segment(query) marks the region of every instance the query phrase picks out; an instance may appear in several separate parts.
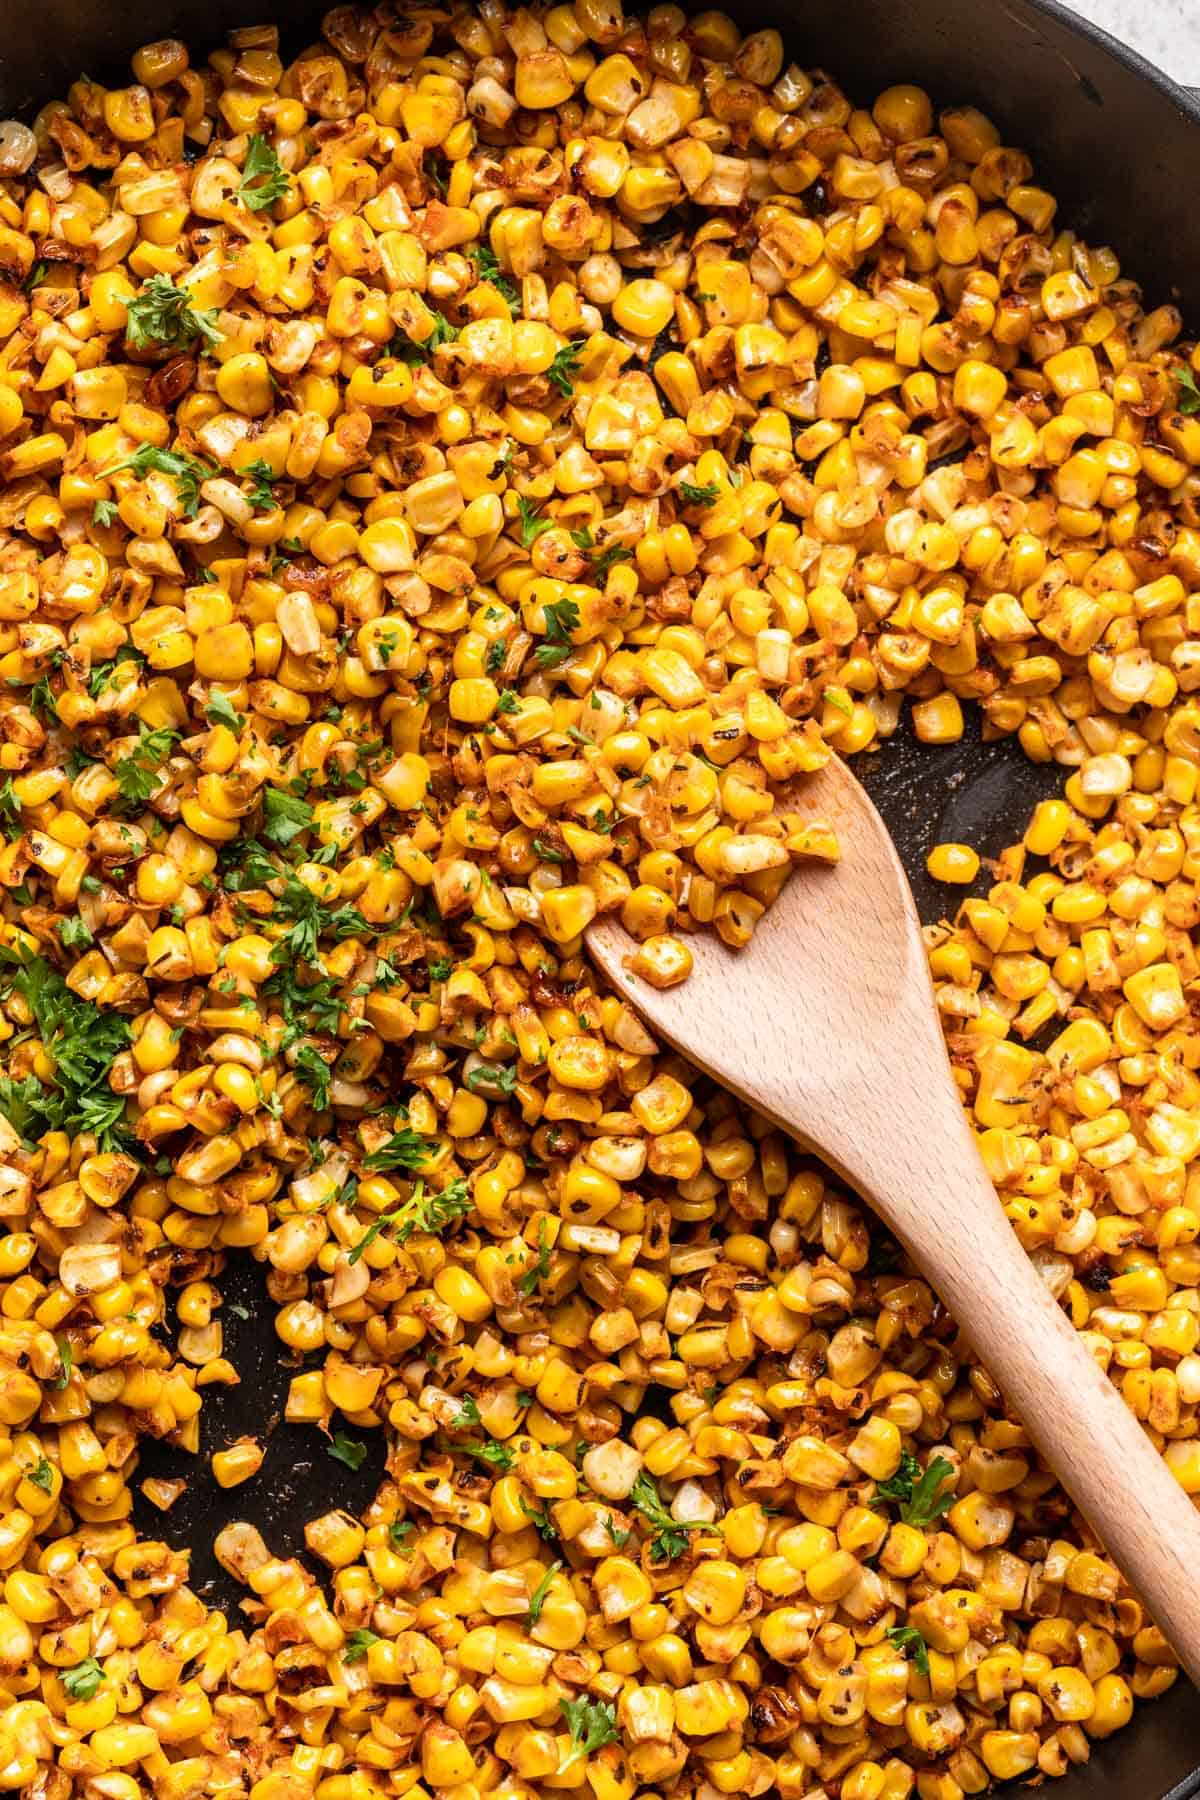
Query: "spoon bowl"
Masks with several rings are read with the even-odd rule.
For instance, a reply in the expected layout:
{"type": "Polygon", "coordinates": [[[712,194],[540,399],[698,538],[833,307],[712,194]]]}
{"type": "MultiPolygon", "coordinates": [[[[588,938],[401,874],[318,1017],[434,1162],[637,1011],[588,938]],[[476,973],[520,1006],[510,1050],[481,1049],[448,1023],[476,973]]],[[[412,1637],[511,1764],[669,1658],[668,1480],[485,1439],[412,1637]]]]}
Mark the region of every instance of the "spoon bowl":
{"type": "Polygon", "coordinates": [[[982,1162],[951,1071],[934,1001],[921,927],[905,874],[887,829],[861,786],[839,760],[833,759],[797,787],[796,804],[805,814],[830,821],[842,851],[839,863],[797,866],[745,949],[733,952],[711,931],[692,936],[693,973],[676,988],[658,989],[629,970],[637,945],[612,914],[594,921],[586,933],[588,952],[608,981],[655,1033],[833,1167],[891,1228],[937,1289],[1018,1419],[1166,1635],[1191,1679],[1200,1683],[1200,1515],[1044,1283],[1014,1234],[982,1162]]]}

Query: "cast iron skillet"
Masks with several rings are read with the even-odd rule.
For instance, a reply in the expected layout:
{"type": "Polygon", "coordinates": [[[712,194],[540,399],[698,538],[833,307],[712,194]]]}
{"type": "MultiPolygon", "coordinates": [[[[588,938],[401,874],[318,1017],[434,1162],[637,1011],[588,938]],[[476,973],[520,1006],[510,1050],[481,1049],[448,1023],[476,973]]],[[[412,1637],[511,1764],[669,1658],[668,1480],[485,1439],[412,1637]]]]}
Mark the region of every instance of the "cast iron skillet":
{"type": "MultiPolygon", "coordinates": [[[[725,0],[725,9],[749,29],[773,25],[802,66],[826,68],[852,95],[867,100],[889,83],[910,80],[927,87],[937,103],[976,103],[1000,124],[1006,142],[1029,149],[1038,175],[1060,199],[1060,216],[1093,242],[1111,242],[1154,304],[1177,299],[1195,330],[1200,323],[1200,227],[1190,225],[1185,197],[1200,154],[1200,103],[1137,56],[1051,0],[802,0],[725,0]]],[[[205,1597],[234,1608],[243,1596],[211,1556],[212,1537],[227,1519],[251,1518],[277,1553],[303,1553],[303,1522],[331,1506],[366,1504],[383,1472],[382,1433],[368,1433],[369,1458],[356,1474],[329,1458],[317,1433],[278,1424],[291,1372],[282,1364],[261,1268],[240,1257],[222,1279],[223,1292],[245,1315],[223,1311],[230,1356],[243,1377],[240,1388],[206,1392],[203,1460],[152,1444],[143,1451],[141,1474],[189,1475],[188,1491],[167,1516],[139,1503],[143,1531],[193,1548],[193,1582],[205,1597]],[[216,1488],[207,1455],[241,1433],[269,1434],[268,1457],[257,1479],[228,1494],[216,1488]]],[[[128,53],[150,37],[178,35],[203,54],[226,28],[279,16],[293,52],[310,39],[326,6],[317,0],[160,0],[150,16],[131,0],[13,0],[6,10],[0,59],[0,116],[18,114],[57,96],[85,68],[100,79],[128,80],[128,53]]],[[[1018,837],[1035,802],[1057,789],[1059,773],[1027,764],[1013,740],[983,745],[974,719],[965,742],[936,750],[919,745],[906,730],[856,766],[895,837],[926,921],[941,917],[948,897],[924,875],[924,853],[939,839],[967,840],[988,856],[1018,837]]],[[[1091,1766],[1046,1787],[1055,1800],[1181,1800],[1200,1793],[1200,1698],[1182,1681],[1164,1700],[1138,1713],[1132,1728],[1095,1747],[1091,1766]]]]}

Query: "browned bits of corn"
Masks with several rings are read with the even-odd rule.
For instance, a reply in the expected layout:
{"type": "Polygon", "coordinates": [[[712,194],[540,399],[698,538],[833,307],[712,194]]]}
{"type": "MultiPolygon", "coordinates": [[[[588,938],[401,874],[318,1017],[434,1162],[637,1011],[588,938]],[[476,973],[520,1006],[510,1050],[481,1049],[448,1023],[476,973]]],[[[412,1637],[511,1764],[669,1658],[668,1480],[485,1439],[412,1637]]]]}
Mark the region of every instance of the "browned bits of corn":
{"type": "MultiPolygon", "coordinates": [[[[893,733],[907,693],[921,740],[956,741],[966,701],[1066,781],[929,949],[964,1101],[1015,1231],[1187,1491],[1200,1494],[1200,977],[1192,935],[1200,919],[1200,362],[1169,306],[1146,313],[1113,254],[1055,226],[1055,201],[983,115],[895,86],[866,110],[786,60],[779,36],[666,6],[626,21],[616,0],[513,11],[487,0],[476,11],[330,12],[322,39],[285,67],[274,28],[248,27],[199,67],[175,40],[138,50],[126,89],[79,80],[32,125],[0,125],[0,1041],[0,1572],[0,1788],[84,1800],[367,1800],[555,1794],[960,1800],[1003,1778],[1061,1774],[1176,1678],[1170,1648],[1081,1523],[917,1273],[827,1174],[660,1046],[590,975],[581,935],[594,915],[619,909],[650,980],[684,980],[695,927],[743,945],[797,858],[837,856],[799,778],[893,733]],[[281,1345],[306,1357],[286,1404],[354,1474],[374,1432],[388,1445],[383,1485],[305,1528],[321,1581],[234,1521],[216,1543],[248,1606],[229,1621],[197,1599],[167,1534],[182,1480],[135,1476],[141,1435],[205,1454],[220,1489],[254,1481],[267,1440],[205,1441],[203,1390],[238,1379],[225,1353],[220,1276],[238,1251],[265,1263],[281,1345]]],[[[934,875],[977,888],[978,855],[957,843],[932,853],[934,875]]]]}

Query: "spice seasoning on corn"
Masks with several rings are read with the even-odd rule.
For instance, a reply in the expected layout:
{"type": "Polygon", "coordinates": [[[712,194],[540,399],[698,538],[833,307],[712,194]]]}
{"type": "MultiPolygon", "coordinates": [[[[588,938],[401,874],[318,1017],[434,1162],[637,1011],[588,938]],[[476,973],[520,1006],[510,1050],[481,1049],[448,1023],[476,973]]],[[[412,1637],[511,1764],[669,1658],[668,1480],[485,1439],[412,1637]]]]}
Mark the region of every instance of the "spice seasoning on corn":
{"type": "MultiPolygon", "coordinates": [[[[829,1175],[660,1045],[589,973],[581,933],[598,912],[620,911],[650,981],[686,980],[695,928],[743,946],[796,860],[838,854],[803,802],[803,774],[890,736],[907,694],[923,742],[956,742],[968,703],[1066,781],[928,946],[962,1098],[1015,1231],[1187,1491],[1200,1494],[1200,1084],[1196,1033],[1200,730],[1200,361],[1172,307],[1146,312],[1111,250],[1084,245],[984,115],[897,85],[864,108],[717,12],[624,18],[617,0],[511,11],[486,0],[474,11],[330,12],[321,39],[285,63],[274,27],[247,27],[200,65],[173,39],[139,49],[128,88],[80,79],[33,122],[0,126],[0,1040],[0,1494],[0,1787],[108,1800],[247,1792],[255,1800],[557,1793],[957,1800],[1001,1779],[1061,1775],[1177,1676],[1170,1648],[1076,1515],[920,1276],[829,1175]],[[135,1491],[168,1519],[182,1483],[135,1476],[142,1435],[206,1453],[221,1489],[254,1480],[265,1444],[206,1442],[203,1390],[238,1378],[224,1351],[221,1273],[239,1253],[264,1262],[281,1345],[306,1357],[286,1401],[353,1479],[381,1433],[388,1473],[371,1500],[306,1524],[321,1580],[234,1519],[216,1543],[248,1606],[228,1620],[188,1589],[186,1551],[147,1534],[135,1491]]],[[[977,886],[977,853],[956,843],[931,853],[936,878],[977,886]]]]}

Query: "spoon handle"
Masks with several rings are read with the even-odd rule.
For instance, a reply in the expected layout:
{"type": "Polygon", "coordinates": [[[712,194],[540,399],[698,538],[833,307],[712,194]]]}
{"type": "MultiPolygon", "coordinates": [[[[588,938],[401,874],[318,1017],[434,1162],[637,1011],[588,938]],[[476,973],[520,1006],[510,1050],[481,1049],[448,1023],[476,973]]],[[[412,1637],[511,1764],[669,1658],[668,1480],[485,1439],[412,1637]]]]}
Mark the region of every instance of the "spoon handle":
{"type": "MultiPolygon", "coordinates": [[[[866,1116],[888,1117],[887,1141],[869,1146],[864,1136],[834,1159],[897,1232],[947,1305],[1030,1435],[1168,1639],[1191,1679],[1200,1686],[1200,1512],[1169,1471],[1153,1444],[1046,1287],[1003,1213],[960,1106],[943,1070],[922,1069],[919,1052],[907,1065],[918,1089],[911,1109],[896,1106],[894,1084],[889,1107],[866,1116]],[[944,1116],[933,1098],[945,1094],[944,1116]]],[[[896,1064],[882,1074],[895,1083],[896,1064]]]]}

